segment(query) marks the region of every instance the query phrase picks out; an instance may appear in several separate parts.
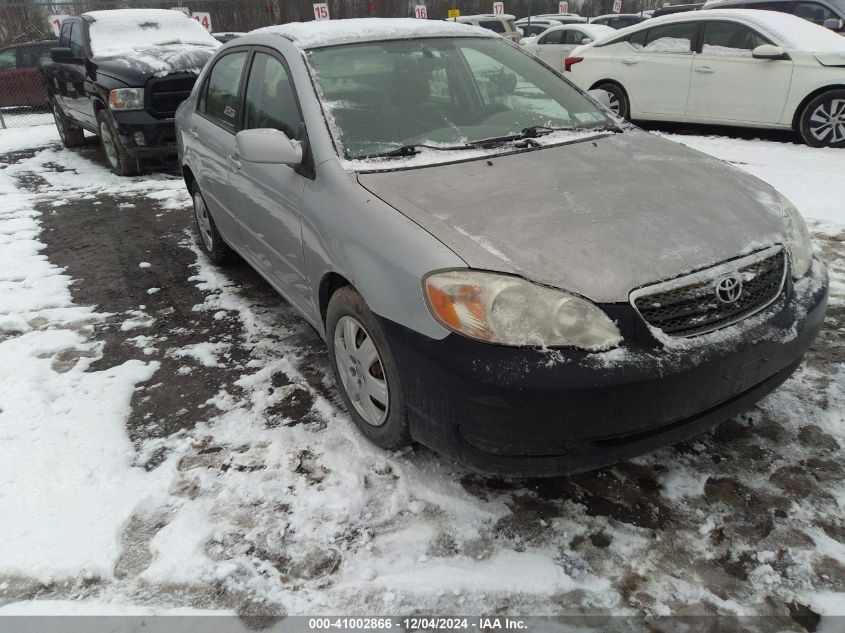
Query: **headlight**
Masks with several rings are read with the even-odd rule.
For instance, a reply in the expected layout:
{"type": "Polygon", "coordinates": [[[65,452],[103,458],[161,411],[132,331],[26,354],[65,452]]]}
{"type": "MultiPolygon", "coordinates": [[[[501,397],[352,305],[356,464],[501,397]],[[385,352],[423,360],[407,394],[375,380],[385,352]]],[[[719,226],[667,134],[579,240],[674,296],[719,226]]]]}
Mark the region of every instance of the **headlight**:
{"type": "Polygon", "coordinates": [[[119,89],[111,90],[109,94],[109,107],[113,110],[140,110],[144,109],[144,88],[125,88],[119,89]]]}
{"type": "Polygon", "coordinates": [[[615,347],[622,340],[617,327],[603,311],[589,301],[565,292],[534,284],[520,278],[470,270],[457,270],[430,274],[423,281],[429,308],[435,318],[448,329],[478,340],[513,346],[572,346],[590,350],[601,350],[615,347]]]}
{"type": "Polygon", "coordinates": [[[780,196],[781,207],[785,221],[785,227],[791,259],[793,279],[799,279],[806,275],[810,268],[813,254],[813,247],[812,240],[804,219],[792,203],[784,197],[780,196]]]}

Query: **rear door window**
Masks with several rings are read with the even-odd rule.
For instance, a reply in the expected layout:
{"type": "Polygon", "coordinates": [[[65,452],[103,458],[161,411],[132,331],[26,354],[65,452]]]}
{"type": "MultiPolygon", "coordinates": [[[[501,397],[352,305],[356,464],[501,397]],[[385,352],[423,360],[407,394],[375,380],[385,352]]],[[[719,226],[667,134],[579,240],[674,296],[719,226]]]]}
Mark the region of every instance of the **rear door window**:
{"type": "Polygon", "coordinates": [[[247,57],[247,51],[240,51],[223,56],[217,60],[208,77],[203,95],[198,105],[198,109],[210,119],[225,128],[233,131],[237,122],[239,89],[243,70],[247,57]]]}
{"type": "Polygon", "coordinates": [[[85,48],[84,43],[83,28],[82,24],[77,22],[72,25],[73,27],[70,34],[70,40],[69,44],[71,49],[71,53],[74,58],[78,58],[80,59],[85,57],[85,48]]]}
{"type": "Polygon", "coordinates": [[[691,52],[691,47],[698,24],[690,22],[691,23],[670,24],[649,29],[642,51],[649,53],[672,53],[683,54],[691,52]]]}
{"type": "Polygon", "coordinates": [[[64,22],[62,26],[60,34],[59,45],[61,47],[66,48],[70,46],[70,35],[71,31],[72,23],[68,22],[64,22]]]}

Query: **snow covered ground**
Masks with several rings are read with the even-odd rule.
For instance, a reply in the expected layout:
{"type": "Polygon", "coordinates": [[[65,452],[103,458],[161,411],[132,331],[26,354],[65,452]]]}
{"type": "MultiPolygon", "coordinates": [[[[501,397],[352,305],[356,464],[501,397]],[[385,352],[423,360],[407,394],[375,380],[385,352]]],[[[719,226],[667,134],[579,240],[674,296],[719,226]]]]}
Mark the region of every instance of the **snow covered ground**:
{"type": "Polygon", "coordinates": [[[172,609],[227,610],[241,614],[388,613],[566,613],[767,615],[783,630],[794,630],[801,617],[829,616],[820,624],[833,631],[832,614],[845,615],[845,420],[845,205],[836,184],[845,172],[845,152],[762,141],[670,135],[673,139],[732,162],[777,186],[810,218],[833,281],[828,325],[797,375],[751,411],[697,440],[593,473],[560,479],[509,481],[476,475],[421,447],[393,454],[374,448],[355,431],[338,403],[323,345],[304,322],[245,265],[215,269],[195,247],[188,195],[173,172],[122,180],[106,171],[96,144],[72,152],[58,146],[52,127],[0,132],[0,613],[120,612],[128,604],[144,615],[172,609]]]}

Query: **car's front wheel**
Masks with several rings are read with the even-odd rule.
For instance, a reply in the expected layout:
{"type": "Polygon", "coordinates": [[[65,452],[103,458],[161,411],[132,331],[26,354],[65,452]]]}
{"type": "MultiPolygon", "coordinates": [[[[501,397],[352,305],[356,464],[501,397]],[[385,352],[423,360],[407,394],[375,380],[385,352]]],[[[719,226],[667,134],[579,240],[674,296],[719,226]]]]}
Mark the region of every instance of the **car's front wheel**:
{"type": "Polygon", "coordinates": [[[803,141],[811,147],[831,147],[840,148],[845,147],[845,89],[827,91],[809,102],[802,113],[800,120],[799,131],[803,141]]]}
{"type": "Polygon", "coordinates": [[[137,160],[127,153],[122,143],[113,119],[106,110],[100,110],[97,115],[98,133],[107,161],[112,172],[120,176],[136,176],[140,171],[137,160]]]}
{"type": "Polygon", "coordinates": [[[84,131],[79,127],[72,123],[59,106],[55,97],[50,97],[50,104],[57,130],[63,145],[68,148],[80,145],[84,142],[84,131]]]}
{"type": "Polygon", "coordinates": [[[394,358],[382,328],[362,297],[350,286],[338,289],[331,297],[327,310],[326,329],[330,357],[339,390],[349,413],[356,425],[367,438],[382,448],[393,450],[412,444],[407,421],[407,414],[403,389],[394,358]]]}
{"type": "Polygon", "coordinates": [[[602,90],[609,93],[609,100],[608,107],[612,112],[622,119],[629,120],[630,116],[629,102],[626,94],[623,88],[615,83],[608,82],[595,85],[593,89],[602,90]]]}

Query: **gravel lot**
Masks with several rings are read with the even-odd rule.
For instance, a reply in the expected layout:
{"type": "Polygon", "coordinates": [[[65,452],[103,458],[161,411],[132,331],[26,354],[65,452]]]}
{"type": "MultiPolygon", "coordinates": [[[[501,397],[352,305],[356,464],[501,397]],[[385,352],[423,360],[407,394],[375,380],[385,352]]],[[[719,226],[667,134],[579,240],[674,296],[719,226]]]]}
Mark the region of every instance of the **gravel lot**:
{"type": "MultiPolygon", "coordinates": [[[[49,139],[21,141],[22,150],[3,146],[0,131],[0,179],[0,249],[36,244],[70,294],[66,304],[0,309],[0,353],[16,360],[0,367],[0,448],[8,455],[0,471],[0,607],[27,600],[69,600],[233,610],[242,615],[300,613],[568,613],[765,615],[765,630],[839,630],[831,614],[845,615],[845,231],[827,219],[813,234],[831,272],[832,298],[824,330],[794,377],[751,411],[690,442],[603,470],[567,478],[512,481],[476,475],[421,447],[390,455],[366,443],[348,421],[330,375],[325,347],[310,327],[244,263],[215,270],[197,248],[189,200],[175,172],[163,171],[124,181],[108,174],[96,143],[67,151],[49,139]],[[107,454],[122,456],[103,485],[121,498],[97,497],[97,466],[69,493],[56,484],[79,463],[95,465],[107,454]],[[134,371],[118,407],[88,381],[113,379],[134,371]],[[32,438],[17,427],[15,393],[25,393],[32,411],[49,402],[48,413],[26,417],[32,438]],[[90,419],[122,436],[98,441],[103,432],[84,434],[90,419]],[[52,513],[65,494],[80,497],[60,520],[52,513]],[[68,342],[42,342],[68,331],[68,342]],[[26,323],[3,327],[17,313],[26,323]],[[63,419],[84,421],[64,431],[63,419]],[[25,478],[31,494],[18,493],[25,478]]],[[[34,283],[22,265],[20,274],[0,274],[0,292],[21,297],[34,283]]],[[[783,143],[736,140],[786,152],[806,150],[783,143]]],[[[840,193],[834,195],[845,225],[840,193]]]]}

